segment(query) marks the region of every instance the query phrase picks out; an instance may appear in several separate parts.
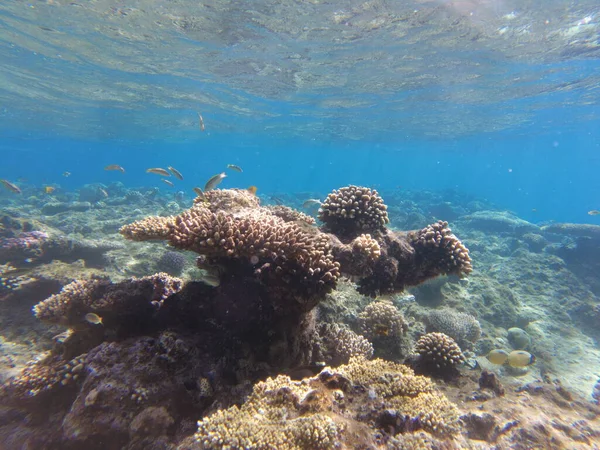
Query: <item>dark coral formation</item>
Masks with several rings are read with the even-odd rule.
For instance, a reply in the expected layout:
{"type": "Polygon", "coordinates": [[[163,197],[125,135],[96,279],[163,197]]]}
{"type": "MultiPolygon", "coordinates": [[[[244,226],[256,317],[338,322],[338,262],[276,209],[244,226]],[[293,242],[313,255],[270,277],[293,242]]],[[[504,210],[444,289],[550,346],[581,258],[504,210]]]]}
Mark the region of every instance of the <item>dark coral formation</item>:
{"type": "Polygon", "coordinates": [[[352,238],[364,233],[371,233],[384,232],[389,220],[387,212],[387,208],[378,192],[369,188],[351,185],[331,192],[322,204],[319,210],[318,218],[324,223],[327,230],[342,238],[352,238]]]}
{"type": "Polygon", "coordinates": [[[452,369],[464,362],[465,358],[458,344],[450,337],[442,333],[434,332],[423,335],[417,342],[415,346],[415,350],[419,355],[419,363],[422,368],[438,371],[448,369],[452,369]]]}
{"type": "Polygon", "coordinates": [[[157,267],[160,272],[165,272],[173,276],[179,276],[182,272],[188,263],[187,258],[182,254],[178,252],[171,251],[167,251],[161,255],[157,262],[157,267]]]}

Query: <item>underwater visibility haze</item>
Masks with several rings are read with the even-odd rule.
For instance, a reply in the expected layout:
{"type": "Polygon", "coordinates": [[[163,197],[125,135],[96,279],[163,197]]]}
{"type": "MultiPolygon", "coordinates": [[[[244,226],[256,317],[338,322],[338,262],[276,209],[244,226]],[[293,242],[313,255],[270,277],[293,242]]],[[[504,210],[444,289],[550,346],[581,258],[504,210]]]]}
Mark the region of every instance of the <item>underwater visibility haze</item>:
{"type": "Polygon", "coordinates": [[[597,1],[485,0],[430,1],[340,0],[224,1],[158,0],[4,0],[0,12],[0,449],[73,449],[600,449],[600,6],[597,1]]]}

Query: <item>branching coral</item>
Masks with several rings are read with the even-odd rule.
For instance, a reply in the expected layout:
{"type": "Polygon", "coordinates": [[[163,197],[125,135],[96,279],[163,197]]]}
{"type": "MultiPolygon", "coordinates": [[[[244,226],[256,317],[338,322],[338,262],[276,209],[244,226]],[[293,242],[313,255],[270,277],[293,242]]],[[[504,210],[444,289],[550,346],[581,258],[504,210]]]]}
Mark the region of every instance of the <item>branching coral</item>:
{"type": "Polygon", "coordinates": [[[362,334],[369,339],[373,340],[383,337],[397,338],[406,333],[408,326],[403,316],[391,301],[384,300],[370,303],[358,316],[360,329],[362,334]]]}
{"type": "Polygon", "coordinates": [[[299,211],[293,209],[289,207],[282,205],[271,205],[264,207],[267,209],[274,215],[281,218],[286,222],[290,222],[301,221],[306,223],[312,225],[316,222],[314,218],[299,211]]]}
{"type": "MultiPolygon", "coordinates": [[[[228,191],[210,191],[210,202],[199,201],[189,210],[175,217],[143,220],[123,227],[120,232],[129,239],[137,240],[166,239],[175,248],[190,250],[209,257],[217,264],[227,265],[227,261],[236,261],[255,267],[255,274],[276,297],[284,295],[306,300],[320,296],[334,287],[339,274],[339,264],[332,258],[328,236],[305,230],[294,223],[288,223],[263,208],[246,208],[243,203],[241,208],[223,212],[214,206],[240,199],[247,201],[246,195],[238,192],[232,198],[228,191]]],[[[312,307],[315,303],[307,303],[307,307],[312,307]]]]}
{"type": "Polygon", "coordinates": [[[420,356],[420,363],[423,367],[440,370],[451,369],[464,362],[464,356],[458,344],[451,338],[443,333],[434,332],[423,335],[417,342],[415,346],[415,350],[420,356]]]}
{"type": "Polygon", "coordinates": [[[386,206],[377,191],[369,188],[351,185],[331,192],[320,207],[318,217],[325,225],[326,229],[341,238],[352,238],[364,233],[385,232],[385,226],[389,221],[386,206]]]}
{"type": "Polygon", "coordinates": [[[321,343],[323,360],[328,364],[335,366],[341,363],[348,363],[351,357],[360,356],[369,359],[373,356],[373,346],[367,339],[355,333],[347,327],[336,324],[323,324],[319,330],[319,335],[321,339],[321,343]]]}
{"type": "Polygon", "coordinates": [[[415,375],[413,371],[405,366],[380,360],[369,361],[359,356],[335,370],[326,369],[315,377],[296,382],[283,375],[258,383],[247,401],[240,407],[235,406],[215,413],[198,422],[198,430],[192,441],[179,449],[253,448],[258,449],[296,449],[369,448],[374,445],[375,438],[365,425],[375,423],[390,432],[389,416],[393,415],[398,425],[397,432],[410,433],[421,430],[448,437],[456,433],[458,425],[458,412],[455,406],[436,390],[427,378],[415,375]],[[410,429],[400,427],[401,421],[412,424],[410,429]]]}
{"type": "Polygon", "coordinates": [[[472,265],[468,250],[456,236],[452,232],[447,222],[439,221],[434,224],[430,225],[419,231],[409,233],[409,239],[411,243],[416,250],[422,263],[422,271],[432,273],[433,275],[444,274],[455,274],[459,276],[464,276],[469,274],[472,270],[472,265]]]}
{"type": "Polygon", "coordinates": [[[107,278],[94,278],[83,281],[75,281],[64,287],[61,292],[50,297],[34,306],[33,310],[36,317],[41,320],[68,325],[80,325],[85,322],[85,313],[96,313],[101,315],[117,316],[127,313],[140,313],[144,310],[155,310],[162,302],[166,298],[181,289],[182,281],[163,273],[154,275],[137,279],[133,278],[114,284],[107,278]]]}
{"type": "Polygon", "coordinates": [[[44,393],[47,393],[59,387],[68,385],[81,379],[85,374],[85,360],[86,354],[83,354],[66,363],[58,358],[50,356],[44,360],[36,361],[25,368],[21,374],[9,380],[6,384],[2,386],[3,391],[7,393],[14,399],[23,399],[37,396],[44,393]]]}

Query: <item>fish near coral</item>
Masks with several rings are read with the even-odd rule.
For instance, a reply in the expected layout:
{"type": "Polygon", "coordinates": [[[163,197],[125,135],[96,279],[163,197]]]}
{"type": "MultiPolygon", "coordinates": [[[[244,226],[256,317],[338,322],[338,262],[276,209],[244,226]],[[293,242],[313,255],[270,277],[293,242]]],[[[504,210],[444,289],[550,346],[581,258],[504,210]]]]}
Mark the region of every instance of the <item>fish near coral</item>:
{"type": "Polygon", "coordinates": [[[84,317],[87,322],[94,325],[103,325],[103,322],[101,317],[94,313],[87,313],[84,317]]]}
{"type": "Polygon", "coordinates": [[[164,179],[161,180],[166,184],[171,187],[174,187],[174,185],[171,181],[164,179]]]}
{"type": "Polygon", "coordinates": [[[240,166],[232,164],[228,164],[227,167],[228,168],[231,170],[241,173],[243,172],[242,168],[240,166]]]}
{"type": "Polygon", "coordinates": [[[184,180],[183,176],[178,170],[171,166],[167,166],[168,169],[173,175],[174,176],[180,180],[184,180]]]}
{"type": "Polygon", "coordinates": [[[52,194],[56,189],[55,187],[51,186],[45,186],[44,189],[44,193],[48,194],[52,194]]]}
{"type": "Polygon", "coordinates": [[[223,171],[222,173],[215,175],[208,180],[204,188],[204,192],[209,191],[214,189],[221,183],[223,179],[227,177],[227,176],[223,171]]]}
{"type": "Polygon", "coordinates": [[[504,350],[500,349],[495,349],[491,351],[490,351],[486,357],[492,364],[501,365],[502,365],[506,362],[508,358],[508,354],[509,353],[504,350]]]}
{"type": "Polygon", "coordinates": [[[8,190],[12,192],[17,194],[21,194],[22,192],[20,188],[14,184],[4,179],[0,179],[0,183],[8,190]]]}
{"type": "Polygon", "coordinates": [[[113,164],[105,167],[104,170],[109,171],[118,171],[122,173],[125,173],[125,169],[121,166],[119,165],[113,164]]]}
{"type": "Polygon", "coordinates": [[[508,364],[512,367],[519,368],[527,367],[535,362],[535,356],[526,351],[520,350],[516,350],[509,353],[507,359],[508,364]]]}
{"type": "Polygon", "coordinates": [[[163,176],[169,177],[172,175],[168,171],[162,168],[150,168],[146,170],[146,173],[150,173],[157,174],[163,176]]]}

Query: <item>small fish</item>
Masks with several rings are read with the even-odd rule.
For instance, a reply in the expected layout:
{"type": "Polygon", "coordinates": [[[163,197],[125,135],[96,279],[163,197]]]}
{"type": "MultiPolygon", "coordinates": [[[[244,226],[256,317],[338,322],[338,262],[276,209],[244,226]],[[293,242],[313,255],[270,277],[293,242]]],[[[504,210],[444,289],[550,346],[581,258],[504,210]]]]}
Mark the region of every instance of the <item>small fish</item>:
{"type": "Polygon", "coordinates": [[[166,179],[162,179],[163,182],[168,185],[172,187],[174,187],[174,184],[170,181],[166,179]]]}
{"type": "Polygon", "coordinates": [[[101,188],[98,188],[98,190],[102,195],[104,198],[108,198],[109,194],[108,193],[105,189],[101,188]]]}
{"type": "Polygon", "coordinates": [[[199,121],[199,127],[201,131],[205,131],[205,127],[204,122],[202,115],[198,112],[197,113],[199,121]]]}
{"type": "Polygon", "coordinates": [[[197,195],[197,196],[201,198],[205,198],[204,192],[203,192],[201,188],[197,187],[194,187],[193,190],[197,195]]]}
{"type": "Polygon", "coordinates": [[[51,186],[46,186],[44,187],[44,191],[46,194],[50,194],[53,193],[56,189],[55,187],[51,186]]]}
{"type": "Polygon", "coordinates": [[[255,195],[256,195],[258,188],[255,186],[251,186],[247,188],[247,191],[252,194],[255,195]]]}
{"type": "Polygon", "coordinates": [[[73,333],[74,332],[70,329],[68,329],[68,330],[59,334],[58,334],[52,338],[55,341],[60,344],[64,343],[73,333]]]}
{"type": "Polygon", "coordinates": [[[521,350],[516,350],[509,353],[507,359],[508,364],[512,367],[518,368],[522,368],[534,363],[535,361],[535,356],[534,356],[528,352],[521,350]]]}
{"type": "Polygon", "coordinates": [[[600,211],[598,210],[592,210],[587,212],[588,215],[593,216],[600,215],[600,211]]]}
{"type": "Polygon", "coordinates": [[[103,325],[102,318],[96,314],[94,313],[87,313],[84,317],[86,321],[94,325],[103,325]]]}
{"type": "Polygon", "coordinates": [[[184,179],[181,173],[176,169],[171,166],[168,166],[168,169],[174,176],[180,180],[182,180],[184,179]]]}
{"type": "Polygon", "coordinates": [[[212,287],[218,287],[220,284],[220,279],[218,276],[210,274],[205,274],[200,277],[199,280],[200,281],[212,287]]]}
{"type": "Polygon", "coordinates": [[[19,194],[23,193],[22,192],[20,188],[14,184],[4,179],[0,179],[0,183],[7,189],[14,193],[19,194]]]}
{"type": "Polygon", "coordinates": [[[222,182],[222,180],[227,176],[223,171],[222,173],[215,175],[208,180],[204,188],[204,192],[209,191],[213,189],[222,182]]]}
{"type": "Polygon", "coordinates": [[[309,208],[316,205],[322,206],[322,202],[320,200],[316,199],[309,199],[305,201],[304,202],[302,206],[304,208],[309,208]]]}
{"type": "Polygon", "coordinates": [[[166,170],[161,168],[150,168],[145,171],[148,173],[158,174],[159,175],[168,177],[172,175],[166,170]]]}
{"type": "Polygon", "coordinates": [[[66,171],[61,174],[65,177],[69,177],[71,174],[70,172],[66,171]]]}
{"type": "Polygon", "coordinates": [[[536,208],[532,208],[531,211],[531,212],[535,212],[533,213],[537,212],[537,209],[536,208]]]}
{"type": "Polygon", "coordinates": [[[227,168],[237,172],[241,173],[243,172],[242,168],[236,165],[232,164],[228,164],[227,167],[227,168]]]}
{"type": "Polygon", "coordinates": [[[486,357],[491,363],[495,364],[500,365],[504,364],[507,360],[509,355],[505,350],[500,349],[496,349],[491,351],[490,352],[486,357]]]}
{"type": "Polygon", "coordinates": [[[122,166],[114,164],[113,165],[109,165],[104,168],[104,170],[109,171],[120,171],[121,173],[125,173],[125,169],[122,166]]]}

